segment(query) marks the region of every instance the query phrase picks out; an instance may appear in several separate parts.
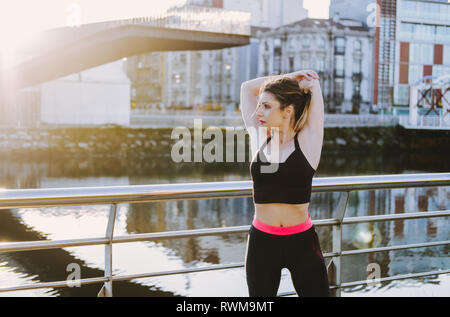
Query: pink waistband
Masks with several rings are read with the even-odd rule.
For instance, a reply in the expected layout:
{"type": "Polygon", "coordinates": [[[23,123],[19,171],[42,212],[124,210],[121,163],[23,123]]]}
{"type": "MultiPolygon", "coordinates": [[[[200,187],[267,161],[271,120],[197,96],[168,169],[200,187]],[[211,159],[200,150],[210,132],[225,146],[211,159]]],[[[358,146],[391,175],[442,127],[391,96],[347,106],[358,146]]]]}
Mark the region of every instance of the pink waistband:
{"type": "Polygon", "coordinates": [[[299,233],[307,230],[311,228],[312,226],[311,217],[310,219],[310,215],[308,212],[308,220],[304,222],[294,226],[282,227],[273,226],[263,223],[255,218],[254,219],[252,224],[255,228],[259,230],[270,234],[279,235],[287,235],[299,233]]]}

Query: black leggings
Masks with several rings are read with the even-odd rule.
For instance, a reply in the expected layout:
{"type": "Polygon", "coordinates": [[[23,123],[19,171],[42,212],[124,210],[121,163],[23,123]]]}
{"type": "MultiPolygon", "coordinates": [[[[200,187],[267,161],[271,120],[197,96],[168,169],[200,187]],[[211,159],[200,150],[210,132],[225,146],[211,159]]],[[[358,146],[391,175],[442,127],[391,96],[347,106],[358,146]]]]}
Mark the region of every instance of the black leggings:
{"type": "Polygon", "coordinates": [[[327,271],[314,225],[310,229],[296,234],[288,235],[276,235],[266,233],[257,229],[252,225],[249,232],[245,263],[247,282],[250,297],[272,297],[277,295],[279,285],[281,276],[281,269],[286,268],[290,271],[294,287],[298,295],[305,297],[309,296],[322,297],[330,297],[327,271]]]}

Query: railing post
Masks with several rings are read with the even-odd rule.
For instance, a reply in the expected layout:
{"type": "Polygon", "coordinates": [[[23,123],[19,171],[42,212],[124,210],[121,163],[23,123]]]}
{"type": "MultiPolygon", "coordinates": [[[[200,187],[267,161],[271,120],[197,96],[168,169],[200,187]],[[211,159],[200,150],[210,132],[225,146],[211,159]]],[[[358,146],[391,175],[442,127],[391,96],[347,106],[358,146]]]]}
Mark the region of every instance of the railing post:
{"type": "Polygon", "coordinates": [[[105,282],[102,288],[98,294],[98,297],[113,297],[112,276],[112,242],[114,231],[114,226],[116,217],[117,205],[116,203],[111,205],[106,232],[106,236],[109,240],[109,243],[105,245],[105,266],[104,277],[108,278],[108,282],[105,282]]]}
{"type": "Polygon", "coordinates": [[[348,201],[349,196],[349,192],[342,192],[340,196],[336,212],[336,217],[339,223],[333,226],[333,246],[332,253],[337,252],[339,256],[333,257],[332,262],[329,266],[329,282],[339,287],[337,289],[333,289],[330,293],[333,297],[341,297],[341,290],[342,276],[341,263],[342,259],[341,255],[342,249],[342,222],[344,218],[348,201]]]}

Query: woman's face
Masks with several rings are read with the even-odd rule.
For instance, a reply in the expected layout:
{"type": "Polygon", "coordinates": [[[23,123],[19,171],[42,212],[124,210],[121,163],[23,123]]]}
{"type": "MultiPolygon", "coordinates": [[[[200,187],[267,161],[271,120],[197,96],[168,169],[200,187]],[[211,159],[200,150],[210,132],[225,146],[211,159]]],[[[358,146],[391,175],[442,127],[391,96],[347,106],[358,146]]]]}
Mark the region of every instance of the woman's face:
{"type": "Polygon", "coordinates": [[[258,107],[256,113],[256,117],[257,121],[260,126],[269,127],[278,127],[282,126],[286,119],[285,119],[283,115],[288,108],[283,109],[283,111],[280,111],[280,103],[276,99],[273,94],[268,92],[264,92],[259,95],[258,100],[258,107]]]}

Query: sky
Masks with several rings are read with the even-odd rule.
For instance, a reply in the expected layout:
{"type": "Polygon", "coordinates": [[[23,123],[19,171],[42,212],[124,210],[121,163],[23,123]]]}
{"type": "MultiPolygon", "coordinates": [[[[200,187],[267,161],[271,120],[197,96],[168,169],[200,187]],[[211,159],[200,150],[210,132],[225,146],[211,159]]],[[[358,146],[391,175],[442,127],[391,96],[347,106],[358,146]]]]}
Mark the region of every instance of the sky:
{"type": "Polygon", "coordinates": [[[73,25],[78,21],[81,23],[86,23],[102,21],[124,17],[147,15],[152,12],[156,13],[164,10],[175,4],[184,3],[186,0],[2,0],[0,3],[0,39],[10,43],[37,32],[54,27],[73,25]]]}
{"type": "MultiPolygon", "coordinates": [[[[59,26],[63,26],[78,21],[81,23],[86,23],[94,21],[111,19],[124,16],[128,17],[133,15],[138,16],[153,12],[160,12],[175,4],[182,4],[186,0],[37,0],[2,0],[0,3],[0,39],[7,39],[9,41],[46,29],[59,26]]],[[[304,7],[309,10],[310,17],[317,18],[328,18],[328,8],[330,0],[303,0],[304,7]]]]}
{"type": "Polygon", "coordinates": [[[303,0],[303,5],[305,9],[309,10],[308,15],[309,18],[321,18],[325,19],[329,17],[329,10],[330,0],[303,0]]]}
{"type": "MultiPolygon", "coordinates": [[[[13,48],[20,42],[28,38],[32,38],[35,33],[51,28],[109,20],[113,19],[126,18],[133,16],[143,16],[164,11],[171,6],[183,4],[187,0],[0,0],[0,53],[2,53],[2,61],[5,62],[8,54],[12,55],[13,48]]],[[[309,10],[309,17],[316,18],[328,18],[328,8],[330,0],[303,0],[304,7],[309,10]]]]}

